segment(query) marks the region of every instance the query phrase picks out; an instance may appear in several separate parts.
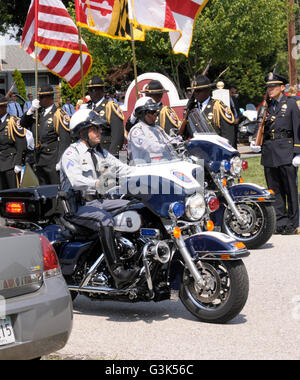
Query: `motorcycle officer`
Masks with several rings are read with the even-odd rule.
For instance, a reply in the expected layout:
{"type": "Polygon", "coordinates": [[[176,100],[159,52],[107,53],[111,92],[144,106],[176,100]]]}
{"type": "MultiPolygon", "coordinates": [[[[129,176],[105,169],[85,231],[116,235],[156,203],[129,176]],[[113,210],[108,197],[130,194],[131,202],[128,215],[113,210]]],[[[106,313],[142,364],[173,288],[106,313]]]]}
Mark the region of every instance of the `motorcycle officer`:
{"type": "Polygon", "coordinates": [[[161,104],[156,102],[150,97],[142,97],[136,101],[134,112],[139,122],[130,130],[128,137],[128,157],[136,163],[141,162],[146,163],[150,163],[160,159],[169,157],[167,148],[168,144],[181,142],[180,137],[172,138],[158,125],[155,124],[157,116],[161,108],[161,104]]]}
{"type": "MultiPolygon", "coordinates": [[[[160,81],[156,80],[151,80],[144,90],[140,91],[141,94],[145,94],[145,96],[150,97],[157,103],[162,106],[161,107],[159,114],[156,120],[156,124],[160,126],[167,134],[170,134],[171,129],[179,129],[181,123],[175,111],[169,106],[163,104],[162,99],[164,94],[170,91],[164,88],[160,81]]],[[[138,122],[136,115],[135,116],[134,111],[129,118],[126,123],[126,131],[129,132],[132,127],[138,122]]]]}
{"type": "Polygon", "coordinates": [[[107,199],[105,195],[108,191],[107,180],[115,175],[120,176],[128,174],[132,169],[128,166],[120,161],[100,146],[102,128],[106,127],[107,122],[102,118],[95,111],[87,109],[81,109],[74,114],[70,121],[70,131],[77,141],[69,146],[64,153],[60,161],[60,170],[61,190],[68,193],[71,190],[80,190],[85,200],[85,205],[77,205],[73,211],[73,215],[69,218],[70,222],[89,228],[94,231],[98,232],[103,249],[108,268],[118,288],[134,278],[138,271],[137,267],[125,270],[118,256],[114,236],[114,222],[111,212],[125,206],[128,202],[127,200],[117,199],[107,199]]]}

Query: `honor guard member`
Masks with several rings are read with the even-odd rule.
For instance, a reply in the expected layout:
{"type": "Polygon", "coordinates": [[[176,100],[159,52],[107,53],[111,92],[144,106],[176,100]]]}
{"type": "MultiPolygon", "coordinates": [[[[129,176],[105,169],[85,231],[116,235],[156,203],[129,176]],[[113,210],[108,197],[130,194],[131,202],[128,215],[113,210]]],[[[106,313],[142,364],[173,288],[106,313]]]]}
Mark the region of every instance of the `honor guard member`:
{"type": "Polygon", "coordinates": [[[18,176],[22,169],[25,152],[27,147],[26,132],[20,125],[20,119],[7,113],[7,108],[8,100],[4,97],[0,97],[0,190],[11,188],[17,188],[19,184],[18,180],[18,176]]]}
{"type": "MultiPolygon", "coordinates": [[[[175,111],[169,106],[163,105],[162,100],[163,94],[169,92],[169,90],[166,90],[162,85],[160,81],[156,80],[151,80],[144,90],[140,91],[140,93],[144,93],[147,97],[151,97],[155,102],[159,104],[161,108],[157,118],[155,124],[160,126],[167,134],[170,134],[171,129],[177,129],[180,127],[181,123],[175,111]]],[[[131,128],[135,125],[137,121],[137,117],[133,113],[127,121],[126,124],[126,131],[129,132],[131,128]]]]}
{"type": "MultiPolygon", "coordinates": [[[[211,126],[213,127],[217,134],[229,140],[230,144],[236,148],[236,143],[234,121],[234,116],[230,108],[223,103],[222,101],[211,98],[211,89],[215,86],[206,75],[199,75],[196,79],[188,89],[193,91],[192,96],[187,105],[188,110],[196,108],[201,112],[211,126]]],[[[190,138],[193,134],[189,125],[187,125],[184,136],[186,138],[190,138]]]]}
{"type": "Polygon", "coordinates": [[[91,102],[88,103],[88,108],[92,109],[98,113],[100,117],[106,119],[108,123],[107,128],[103,129],[102,133],[101,146],[113,155],[118,156],[119,152],[123,145],[124,141],[124,127],[123,125],[124,117],[123,113],[118,104],[111,100],[106,98],[104,94],[104,88],[105,84],[101,78],[95,75],[89,82],[87,86],[88,88],[88,92],[91,98],[91,102]]]}
{"type": "Polygon", "coordinates": [[[137,100],[134,111],[138,121],[131,129],[128,136],[128,153],[130,160],[133,160],[135,164],[140,163],[150,163],[162,159],[171,159],[170,154],[170,150],[168,150],[168,145],[182,142],[181,141],[181,137],[171,138],[160,126],[155,124],[159,112],[161,108],[161,104],[156,102],[150,97],[143,97],[137,100]]]}
{"type": "Polygon", "coordinates": [[[70,123],[71,134],[78,140],[65,151],[59,164],[60,168],[61,190],[68,193],[73,190],[82,192],[85,202],[76,206],[68,220],[75,224],[91,229],[99,234],[108,268],[115,282],[117,287],[121,287],[127,282],[131,281],[138,272],[138,268],[131,268],[125,269],[119,257],[118,250],[115,243],[114,230],[114,221],[111,212],[127,205],[129,201],[121,199],[109,199],[104,195],[108,193],[105,189],[106,179],[110,172],[116,173],[116,177],[120,176],[124,176],[135,169],[124,164],[104,149],[101,148],[101,129],[107,125],[106,120],[100,117],[98,113],[88,109],[79,109],[72,117],[70,123]]]}
{"type": "Polygon", "coordinates": [[[56,165],[65,149],[70,145],[71,140],[70,135],[69,124],[70,118],[68,114],[59,107],[54,104],[54,91],[52,86],[47,85],[39,89],[38,95],[40,99],[34,99],[31,107],[22,118],[21,122],[22,126],[30,130],[33,134],[35,145],[34,151],[35,155],[35,171],[41,185],[52,184],[59,184],[59,176],[56,169],[56,165]],[[36,129],[35,112],[38,108],[38,121],[36,129]]]}
{"type": "MultiPolygon", "coordinates": [[[[277,227],[276,232],[280,234],[295,234],[299,233],[299,211],[297,181],[297,168],[300,164],[300,101],[292,98],[287,97],[284,93],[287,80],[281,75],[274,73],[268,73],[265,78],[267,89],[267,113],[264,127],[263,142],[261,147],[255,145],[255,141],[252,141],[250,147],[255,152],[261,151],[261,163],[264,167],[265,176],[268,187],[275,192],[276,200],[274,204],[276,213],[277,227]]],[[[258,119],[261,118],[262,113],[260,110],[258,114],[258,119]]]]}

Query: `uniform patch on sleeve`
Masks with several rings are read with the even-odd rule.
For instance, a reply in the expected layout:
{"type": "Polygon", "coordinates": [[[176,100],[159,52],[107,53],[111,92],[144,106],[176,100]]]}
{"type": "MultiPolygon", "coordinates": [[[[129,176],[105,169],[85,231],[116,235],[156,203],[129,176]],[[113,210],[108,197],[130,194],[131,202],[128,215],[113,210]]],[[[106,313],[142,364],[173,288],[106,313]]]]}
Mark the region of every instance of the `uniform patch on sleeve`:
{"type": "Polygon", "coordinates": [[[300,100],[297,100],[296,103],[298,107],[298,108],[300,112],[300,100]]]}

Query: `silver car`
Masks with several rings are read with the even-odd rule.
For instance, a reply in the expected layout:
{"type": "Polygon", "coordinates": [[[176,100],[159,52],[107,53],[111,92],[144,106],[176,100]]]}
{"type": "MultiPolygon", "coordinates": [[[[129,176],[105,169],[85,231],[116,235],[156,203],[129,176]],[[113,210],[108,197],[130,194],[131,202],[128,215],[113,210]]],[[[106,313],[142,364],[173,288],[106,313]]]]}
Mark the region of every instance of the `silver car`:
{"type": "Polygon", "coordinates": [[[73,318],[71,297],[61,273],[59,263],[55,252],[48,240],[43,235],[6,227],[0,227],[0,359],[34,359],[58,350],[64,347],[71,332],[73,318]]]}

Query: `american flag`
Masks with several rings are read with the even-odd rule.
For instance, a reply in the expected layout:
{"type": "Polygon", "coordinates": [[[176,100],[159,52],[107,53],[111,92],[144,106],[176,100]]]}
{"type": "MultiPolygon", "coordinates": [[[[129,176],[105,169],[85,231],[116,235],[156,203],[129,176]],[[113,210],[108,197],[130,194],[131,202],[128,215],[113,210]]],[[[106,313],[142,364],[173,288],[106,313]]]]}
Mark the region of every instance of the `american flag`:
{"type": "MultiPolygon", "coordinates": [[[[66,80],[73,89],[81,80],[80,46],[78,38],[78,30],[70,15],[63,4],[60,0],[32,0],[29,9],[22,36],[21,47],[30,55],[35,59],[35,46],[38,46],[37,58],[48,70],[66,80]]],[[[83,71],[84,75],[87,75],[92,64],[92,58],[84,41],[82,39],[82,49],[83,71]]]]}

